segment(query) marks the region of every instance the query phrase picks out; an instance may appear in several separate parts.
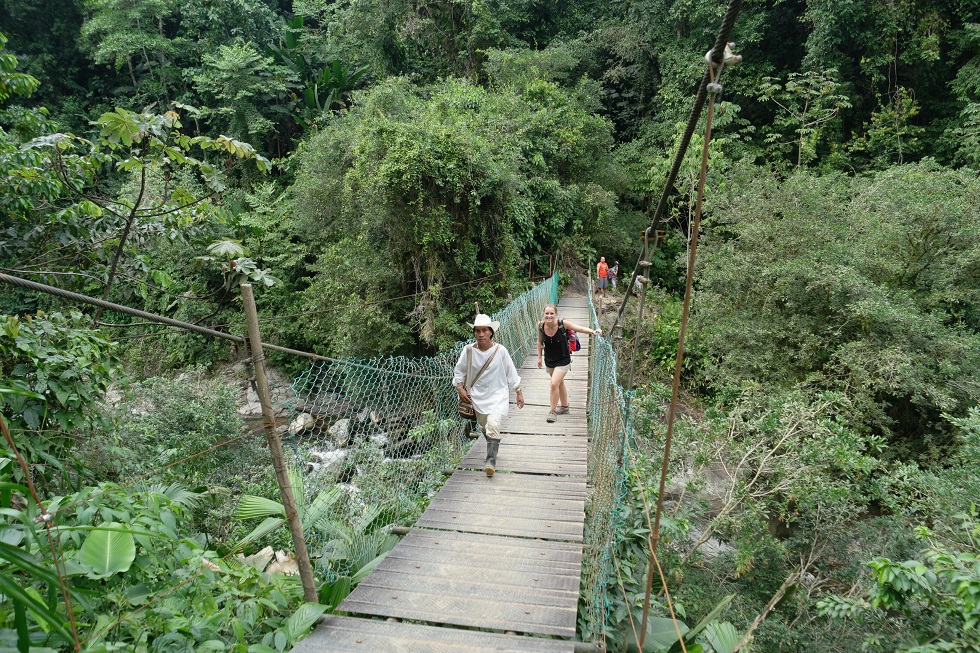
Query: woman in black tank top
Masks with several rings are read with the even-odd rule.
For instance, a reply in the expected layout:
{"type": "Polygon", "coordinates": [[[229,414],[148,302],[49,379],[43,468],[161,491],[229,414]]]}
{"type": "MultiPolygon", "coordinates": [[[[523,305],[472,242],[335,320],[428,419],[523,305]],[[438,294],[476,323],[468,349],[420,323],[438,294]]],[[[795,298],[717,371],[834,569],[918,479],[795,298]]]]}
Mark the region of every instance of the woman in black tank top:
{"type": "Polygon", "coordinates": [[[538,325],[538,368],[545,367],[551,376],[550,391],[550,411],[547,418],[548,423],[556,421],[558,414],[568,413],[568,398],[564,378],[568,371],[571,363],[571,357],[568,345],[568,330],[591,335],[601,333],[601,329],[592,330],[558,318],[556,305],[548,304],[544,310],[544,318],[538,325]]]}

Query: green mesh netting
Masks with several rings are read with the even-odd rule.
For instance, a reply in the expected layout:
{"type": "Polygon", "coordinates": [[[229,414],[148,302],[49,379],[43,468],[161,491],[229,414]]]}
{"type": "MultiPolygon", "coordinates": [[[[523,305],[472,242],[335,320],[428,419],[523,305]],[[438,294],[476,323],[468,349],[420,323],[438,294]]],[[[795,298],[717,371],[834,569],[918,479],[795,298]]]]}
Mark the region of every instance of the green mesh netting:
{"type": "MultiPolygon", "coordinates": [[[[605,640],[608,611],[607,588],[612,568],[612,556],[613,536],[624,491],[623,458],[625,443],[633,440],[633,426],[627,415],[624,393],[617,380],[617,360],[611,339],[594,338],[590,350],[590,382],[588,412],[588,431],[590,439],[588,462],[588,476],[592,489],[586,515],[582,578],[581,640],[597,642],[605,640]]],[[[590,280],[588,295],[592,324],[600,325],[592,300],[593,294],[590,280]]]]}

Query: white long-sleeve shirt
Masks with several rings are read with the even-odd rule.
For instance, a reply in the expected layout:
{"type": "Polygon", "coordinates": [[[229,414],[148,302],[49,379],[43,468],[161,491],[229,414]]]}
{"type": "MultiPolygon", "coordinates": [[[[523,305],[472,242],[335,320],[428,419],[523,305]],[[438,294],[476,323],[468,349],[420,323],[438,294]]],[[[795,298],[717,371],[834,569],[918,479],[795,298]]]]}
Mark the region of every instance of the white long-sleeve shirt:
{"type": "Polygon", "coordinates": [[[454,369],[453,383],[454,387],[466,382],[467,372],[467,350],[472,350],[471,359],[472,370],[469,375],[471,379],[476,375],[497,347],[496,355],[474,385],[469,391],[474,408],[478,413],[508,415],[509,411],[509,390],[520,387],[521,379],[508,351],[503,345],[495,344],[485,352],[480,351],[475,345],[468,345],[463,349],[454,369]]]}

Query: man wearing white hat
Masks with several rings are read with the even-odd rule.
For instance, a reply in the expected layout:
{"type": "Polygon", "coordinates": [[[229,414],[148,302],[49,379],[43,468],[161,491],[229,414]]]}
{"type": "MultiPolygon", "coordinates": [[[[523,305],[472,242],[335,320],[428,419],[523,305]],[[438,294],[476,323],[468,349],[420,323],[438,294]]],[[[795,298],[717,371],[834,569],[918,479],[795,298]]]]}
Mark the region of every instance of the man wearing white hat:
{"type": "Polygon", "coordinates": [[[460,398],[471,403],[475,410],[477,420],[483,430],[488,445],[484,471],[489,478],[495,474],[496,457],[501,437],[500,430],[501,421],[509,412],[509,389],[515,389],[518,408],[524,408],[524,399],[520,385],[521,379],[508,351],[503,345],[493,343],[492,339],[500,324],[484,314],[478,314],[470,326],[473,330],[476,343],[463,348],[454,370],[453,383],[456,387],[460,398]]]}

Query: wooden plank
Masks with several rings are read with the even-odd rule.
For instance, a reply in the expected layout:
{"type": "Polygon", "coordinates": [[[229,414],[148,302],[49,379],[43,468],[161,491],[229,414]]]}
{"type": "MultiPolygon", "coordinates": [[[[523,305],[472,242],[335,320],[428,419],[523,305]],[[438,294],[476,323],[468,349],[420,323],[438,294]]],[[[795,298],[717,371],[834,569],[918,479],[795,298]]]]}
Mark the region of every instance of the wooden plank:
{"type": "MultiPolygon", "coordinates": [[[[586,461],[570,460],[557,460],[553,457],[543,456],[518,456],[512,455],[502,456],[498,455],[495,467],[502,472],[512,472],[523,471],[530,474],[576,475],[583,473],[586,466],[586,461]]],[[[459,467],[466,469],[483,469],[485,464],[485,456],[478,454],[470,454],[461,461],[459,467]]]]}
{"type": "Polygon", "coordinates": [[[504,517],[476,514],[470,514],[447,516],[437,511],[426,511],[418,520],[417,525],[421,527],[446,529],[465,532],[528,538],[541,538],[574,542],[583,541],[584,522],[565,522],[554,518],[546,520],[509,516],[504,517]]]}
{"type": "MultiPolygon", "coordinates": [[[[587,441],[577,436],[566,436],[558,434],[516,433],[504,439],[502,446],[510,445],[532,447],[552,448],[557,447],[562,447],[574,450],[581,448],[587,448],[587,441]]],[[[480,442],[485,442],[484,438],[477,438],[474,445],[480,442]]]]}
{"type": "Polygon", "coordinates": [[[498,630],[571,637],[575,636],[576,608],[546,606],[520,602],[488,600],[473,596],[447,597],[420,590],[390,590],[358,586],[355,591],[344,600],[340,608],[347,612],[485,628],[498,630]]]}
{"type": "MultiPolygon", "coordinates": [[[[501,472],[510,473],[574,476],[586,477],[588,467],[584,464],[567,464],[537,463],[533,461],[511,460],[498,460],[495,468],[499,476],[501,472]]],[[[459,468],[464,469],[481,469],[484,465],[484,460],[475,458],[467,458],[460,463],[459,468]]]]}
{"type": "Polygon", "coordinates": [[[499,478],[488,479],[482,471],[477,472],[461,470],[455,472],[443,487],[443,491],[457,491],[478,493],[483,492],[512,492],[516,494],[526,494],[532,496],[560,496],[566,498],[585,498],[587,494],[586,479],[571,477],[555,477],[533,476],[503,475],[499,478]]]}
{"type": "MultiPolygon", "coordinates": [[[[581,568],[568,561],[547,562],[545,555],[536,560],[531,556],[522,556],[516,565],[508,558],[508,554],[516,554],[521,544],[513,538],[497,538],[510,540],[512,546],[504,548],[498,546],[489,550],[473,549],[449,558],[439,548],[407,547],[397,553],[393,551],[381,561],[378,567],[388,573],[378,574],[376,579],[362,581],[383,585],[388,581],[380,580],[394,573],[404,576],[425,576],[437,579],[458,581],[473,586],[466,591],[479,591],[480,595],[493,594],[495,586],[515,585],[533,589],[559,590],[563,592],[578,590],[581,568]]],[[[423,578],[415,582],[425,582],[423,578]]]]}
{"type": "MultiPolygon", "coordinates": [[[[518,460],[502,461],[498,459],[496,467],[497,475],[518,474],[525,474],[559,476],[585,477],[587,472],[586,465],[566,463],[560,464],[531,460],[518,460]]],[[[481,459],[471,458],[460,463],[460,469],[483,469],[485,462],[481,459]]]]}
{"type": "MultiPolygon", "coordinates": [[[[557,434],[548,435],[532,433],[526,434],[514,433],[509,435],[502,441],[501,448],[512,448],[550,450],[559,449],[571,452],[586,452],[588,448],[587,439],[577,436],[568,436],[557,434]]],[[[479,438],[472,445],[485,447],[485,439],[479,438]]]]}
{"type": "MultiPolygon", "coordinates": [[[[548,444],[545,438],[535,437],[533,441],[524,441],[529,438],[517,434],[502,440],[498,452],[498,457],[504,457],[535,458],[543,460],[554,460],[560,462],[579,462],[584,464],[587,459],[587,442],[585,438],[570,436],[554,436],[555,443],[548,444]],[[572,440],[572,443],[563,442],[559,440],[572,440]]],[[[468,453],[479,456],[485,456],[486,450],[485,438],[475,442],[468,453]]]]}
{"type": "MultiPolygon", "coordinates": [[[[425,512],[429,519],[443,520],[447,523],[463,523],[474,518],[491,520],[512,519],[515,511],[514,506],[501,505],[495,502],[488,502],[482,507],[473,506],[472,502],[460,502],[444,499],[425,512]]],[[[572,524],[584,519],[584,501],[582,506],[564,510],[550,507],[529,505],[526,503],[518,508],[520,519],[529,519],[544,522],[564,522],[572,524]]]]}
{"type": "Polygon", "coordinates": [[[440,574],[432,564],[426,565],[417,564],[402,568],[387,568],[386,572],[362,583],[364,587],[415,591],[424,586],[424,591],[442,596],[470,596],[477,595],[488,600],[513,601],[551,605],[559,605],[578,600],[579,577],[544,574],[533,576],[508,570],[499,570],[490,578],[477,578],[461,574],[457,566],[444,566],[440,574]]]}
{"type": "Polygon", "coordinates": [[[518,543],[514,538],[508,538],[514,544],[507,550],[494,549],[495,555],[481,550],[477,556],[472,550],[459,553],[457,558],[446,561],[444,552],[422,547],[405,547],[402,551],[389,553],[381,564],[386,565],[385,570],[417,572],[435,577],[464,578],[473,582],[486,582],[495,578],[503,566],[508,578],[515,574],[522,574],[522,582],[533,581],[535,585],[544,588],[568,590],[577,587],[580,579],[580,557],[569,553],[566,560],[548,560],[543,557],[536,560],[531,557],[522,557],[507,560],[508,565],[500,565],[501,556],[517,553],[518,543]],[[572,563],[578,558],[578,563],[572,563]]]}
{"type": "MultiPolygon", "coordinates": [[[[587,439],[579,436],[558,434],[550,435],[533,433],[529,434],[514,433],[505,435],[500,442],[499,454],[530,454],[537,452],[553,455],[565,458],[571,457],[585,460],[587,455],[588,447],[587,439]]],[[[485,453],[486,447],[486,438],[478,438],[472,445],[471,450],[476,452],[485,453]]]]}
{"type": "Polygon", "coordinates": [[[582,548],[580,544],[535,540],[517,541],[513,538],[465,533],[447,532],[413,528],[406,537],[402,539],[387,557],[403,557],[407,559],[448,560],[465,567],[472,551],[478,550],[495,559],[505,560],[508,567],[536,569],[542,568],[570,570],[578,570],[581,563],[582,548]]]}
{"type": "Polygon", "coordinates": [[[543,418],[540,423],[531,424],[510,423],[508,427],[502,430],[502,435],[505,440],[508,434],[552,435],[564,435],[578,437],[588,437],[589,434],[585,425],[575,425],[566,420],[565,422],[557,421],[553,423],[547,423],[543,418]]]}
{"type": "Polygon", "coordinates": [[[471,492],[459,492],[442,490],[430,505],[442,510],[453,509],[461,512],[476,511],[488,511],[492,514],[528,509],[538,511],[554,511],[559,514],[570,513],[584,513],[585,499],[574,500],[555,495],[534,497],[526,495],[517,495],[511,492],[489,493],[482,495],[475,495],[471,492]]]}
{"type": "Polygon", "coordinates": [[[491,493],[474,496],[469,492],[441,492],[429,505],[439,510],[454,510],[462,512],[482,512],[488,514],[499,514],[512,513],[516,510],[526,511],[530,514],[553,512],[557,514],[574,513],[583,513],[585,504],[585,499],[570,499],[554,495],[550,496],[515,495],[511,493],[491,493]]]}
{"type": "Polygon", "coordinates": [[[292,648],[292,653],[482,653],[488,651],[499,653],[574,653],[574,642],[523,636],[434,627],[434,626],[330,615],[306,638],[292,648]]]}
{"type": "MultiPolygon", "coordinates": [[[[456,500],[478,502],[503,500],[509,498],[515,501],[533,500],[550,501],[555,500],[584,502],[587,496],[584,478],[580,488],[572,488],[568,491],[554,489],[533,487],[509,487],[504,485],[503,481],[508,478],[518,478],[522,480],[529,478],[549,478],[541,476],[502,475],[500,479],[488,479],[481,474],[482,480],[479,485],[469,484],[443,488],[439,495],[456,498],[456,500]]],[[[560,478],[575,478],[573,477],[556,477],[560,478]]]]}
{"type": "MultiPolygon", "coordinates": [[[[562,469],[568,469],[567,465],[586,465],[585,456],[572,456],[564,452],[553,453],[553,450],[515,447],[505,453],[498,453],[497,462],[503,466],[508,465],[513,466],[518,464],[531,465],[538,467],[546,467],[552,465],[562,466],[556,469],[556,473],[560,473],[562,469]]],[[[480,451],[474,451],[463,459],[474,468],[480,468],[485,460],[485,455],[480,451]]]]}

